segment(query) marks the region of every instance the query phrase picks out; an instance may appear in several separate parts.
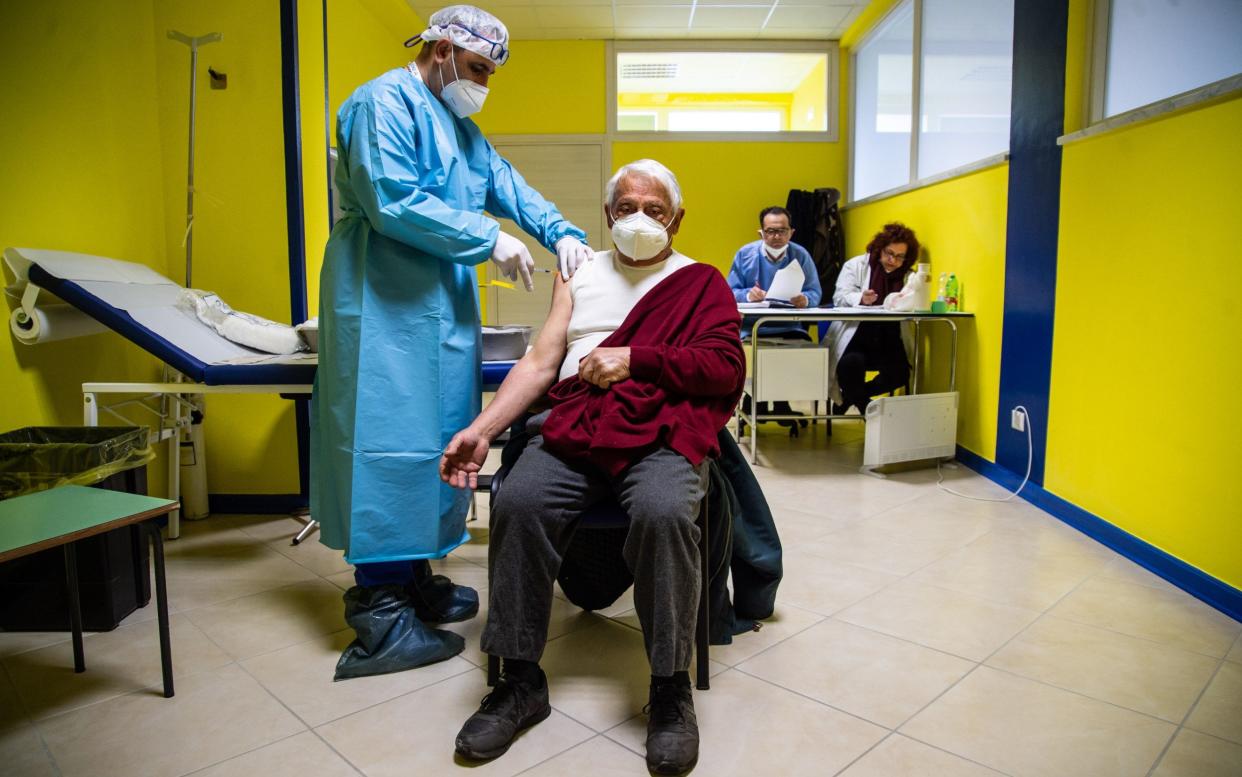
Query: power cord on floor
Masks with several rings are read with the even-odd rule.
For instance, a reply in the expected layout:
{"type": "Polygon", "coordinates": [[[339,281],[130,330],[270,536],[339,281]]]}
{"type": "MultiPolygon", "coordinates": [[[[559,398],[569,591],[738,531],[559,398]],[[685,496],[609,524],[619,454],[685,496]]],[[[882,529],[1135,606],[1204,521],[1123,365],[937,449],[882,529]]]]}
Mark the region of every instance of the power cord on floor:
{"type": "Polygon", "coordinates": [[[1019,405],[1014,408],[1021,411],[1023,415],[1028,445],[1028,460],[1025,475],[1022,482],[1015,491],[1002,498],[994,498],[969,495],[954,490],[944,485],[940,462],[937,462],[937,472],[938,476],[937,485],[943,490],[956,496],[977,501],[992,502],[1008,502],[1018,495],[1029,481],[1033,462],[1033,445],[1030,414],[1025,407],[1019,405]]]}

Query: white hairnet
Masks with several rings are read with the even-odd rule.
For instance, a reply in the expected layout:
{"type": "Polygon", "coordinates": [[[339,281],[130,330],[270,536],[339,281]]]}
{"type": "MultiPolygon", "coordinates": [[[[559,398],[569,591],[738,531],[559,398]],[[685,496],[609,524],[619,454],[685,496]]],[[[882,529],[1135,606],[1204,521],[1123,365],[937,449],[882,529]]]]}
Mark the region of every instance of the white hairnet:
{"type": "Polygon", "coordinates": [[[497,65],[503,65],[509,57],[509,33],[504,24],[493,14],[472,5],[453,5],[440,9],[431,15],[428,28],[418,36],[406,42],[407,48],[419,39],[429,42],[447,39],[457,46],[487,58],[497,65]]]}

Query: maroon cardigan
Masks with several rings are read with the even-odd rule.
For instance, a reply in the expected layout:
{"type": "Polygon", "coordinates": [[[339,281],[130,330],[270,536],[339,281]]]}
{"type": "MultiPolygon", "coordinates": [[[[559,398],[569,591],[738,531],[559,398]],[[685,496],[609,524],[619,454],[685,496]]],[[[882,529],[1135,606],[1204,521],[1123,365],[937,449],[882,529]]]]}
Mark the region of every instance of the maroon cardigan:
{"type": "Polygon", "coordinates": [[[574,376],[558,382],[547,393],[555,405],[542,428],[546,448],[564,458],[586,458],[614,477],[650,451],[666,446],[682,455],[694,466],[719,453],[717,433],[729,420],[741,393],[745,376],[745,357],[739,338],[739,312],[730,288],[715,267],[696,263],[674,272],[645,294],[618,328],[598,347],[631,347],[630,377],[603,390],[574,376]]]}

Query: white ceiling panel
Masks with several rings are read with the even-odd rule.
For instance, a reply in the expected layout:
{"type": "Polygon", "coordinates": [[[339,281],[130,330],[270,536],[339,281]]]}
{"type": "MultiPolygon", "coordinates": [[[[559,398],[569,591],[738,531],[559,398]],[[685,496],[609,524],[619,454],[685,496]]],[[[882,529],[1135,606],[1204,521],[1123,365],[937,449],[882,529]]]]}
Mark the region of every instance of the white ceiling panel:
{"type": "Polygon", "coordinates": [[[577,27],[567,28],[552,27],[539,30],[526,38],[532,40],[596,40],[607,39],[613,35],[613,28],[587,27],[577,27]]]}
{"type": "Polygon", "coordinates": [[[679,40],[688,38],[686,26],[667,28],[618,28],[616,38],[620,40],[679,40]]]}
{"type": "Polygon", "coordinates": [[[765,29],[778,28],[797,28],[834,29],[841,24],[851,11],[851,7],[847,5],[843,6],[808,5],[788,6],[781,4],[776,7],[768,21],[765,29]]]}
{"type": "MultiPolygon", "coordinates": [[[[544,4],[543,0],[534,8],[540,27],[577,28],[612,28],[614,23],[612,5],[598,6],[553,6],[544,4]]],[[[516,37],[511,30],[511,36],[516,37]]]]}
{"type": "Polygon", "coordinates": [[[691,28],[701,30],[709,29],[730,32],[757,34],[762,27],[770,11],[770,6],[713,6],[697,5],[693,12],[691,28]]]}
{"type": "Polygon", "coordinates": [[[679,28],[684,32],[690,21],[690,6],[672,6],[656,5],[636,6],[618,6],[615,10],[615,21],[618,31],[630,31],[636,28],[679,28]]]}
{"type": "Polygon", "coordinates": [[[780,40],[793,41],[816,40],[838,40],[845,31],[840,28],[818,28],[814,27],[794,28],[775,28],[767,27],[757,35],[761,40],[780,40]]]}
{"type": "MultiPolygon", "coordinates": [[[[828,40],[839,39],[867,5],[867,0],[641,0],[478,0],[477,5],[496,14],[507,25],[514,40],[533,39],[582,38],[639,40],[644,39],[795,39],[828,40]]],[[[449,2],[429,3],[424,0],[405,0],[424,20],[449,2]]]]}

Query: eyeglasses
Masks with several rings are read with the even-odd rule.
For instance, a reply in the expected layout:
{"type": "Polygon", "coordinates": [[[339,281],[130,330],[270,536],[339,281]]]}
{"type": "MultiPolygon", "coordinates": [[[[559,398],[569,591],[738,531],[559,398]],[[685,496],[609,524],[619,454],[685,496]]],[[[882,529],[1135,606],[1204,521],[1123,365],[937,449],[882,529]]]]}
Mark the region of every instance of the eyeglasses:
{"type": "Polygon", "coordinates": [[[883,254],[891,260],[904,262],[907,257],[906,253],[898,254],[892,251],[888,246],[883,249],[883,254]]]}
{"type": "Polygon", "coordinates": [[[765,237],[772,237],[772,238],[785,236],[791,233],[793,231],[788,228],[769,228],[760,230],[765,237]]]}

